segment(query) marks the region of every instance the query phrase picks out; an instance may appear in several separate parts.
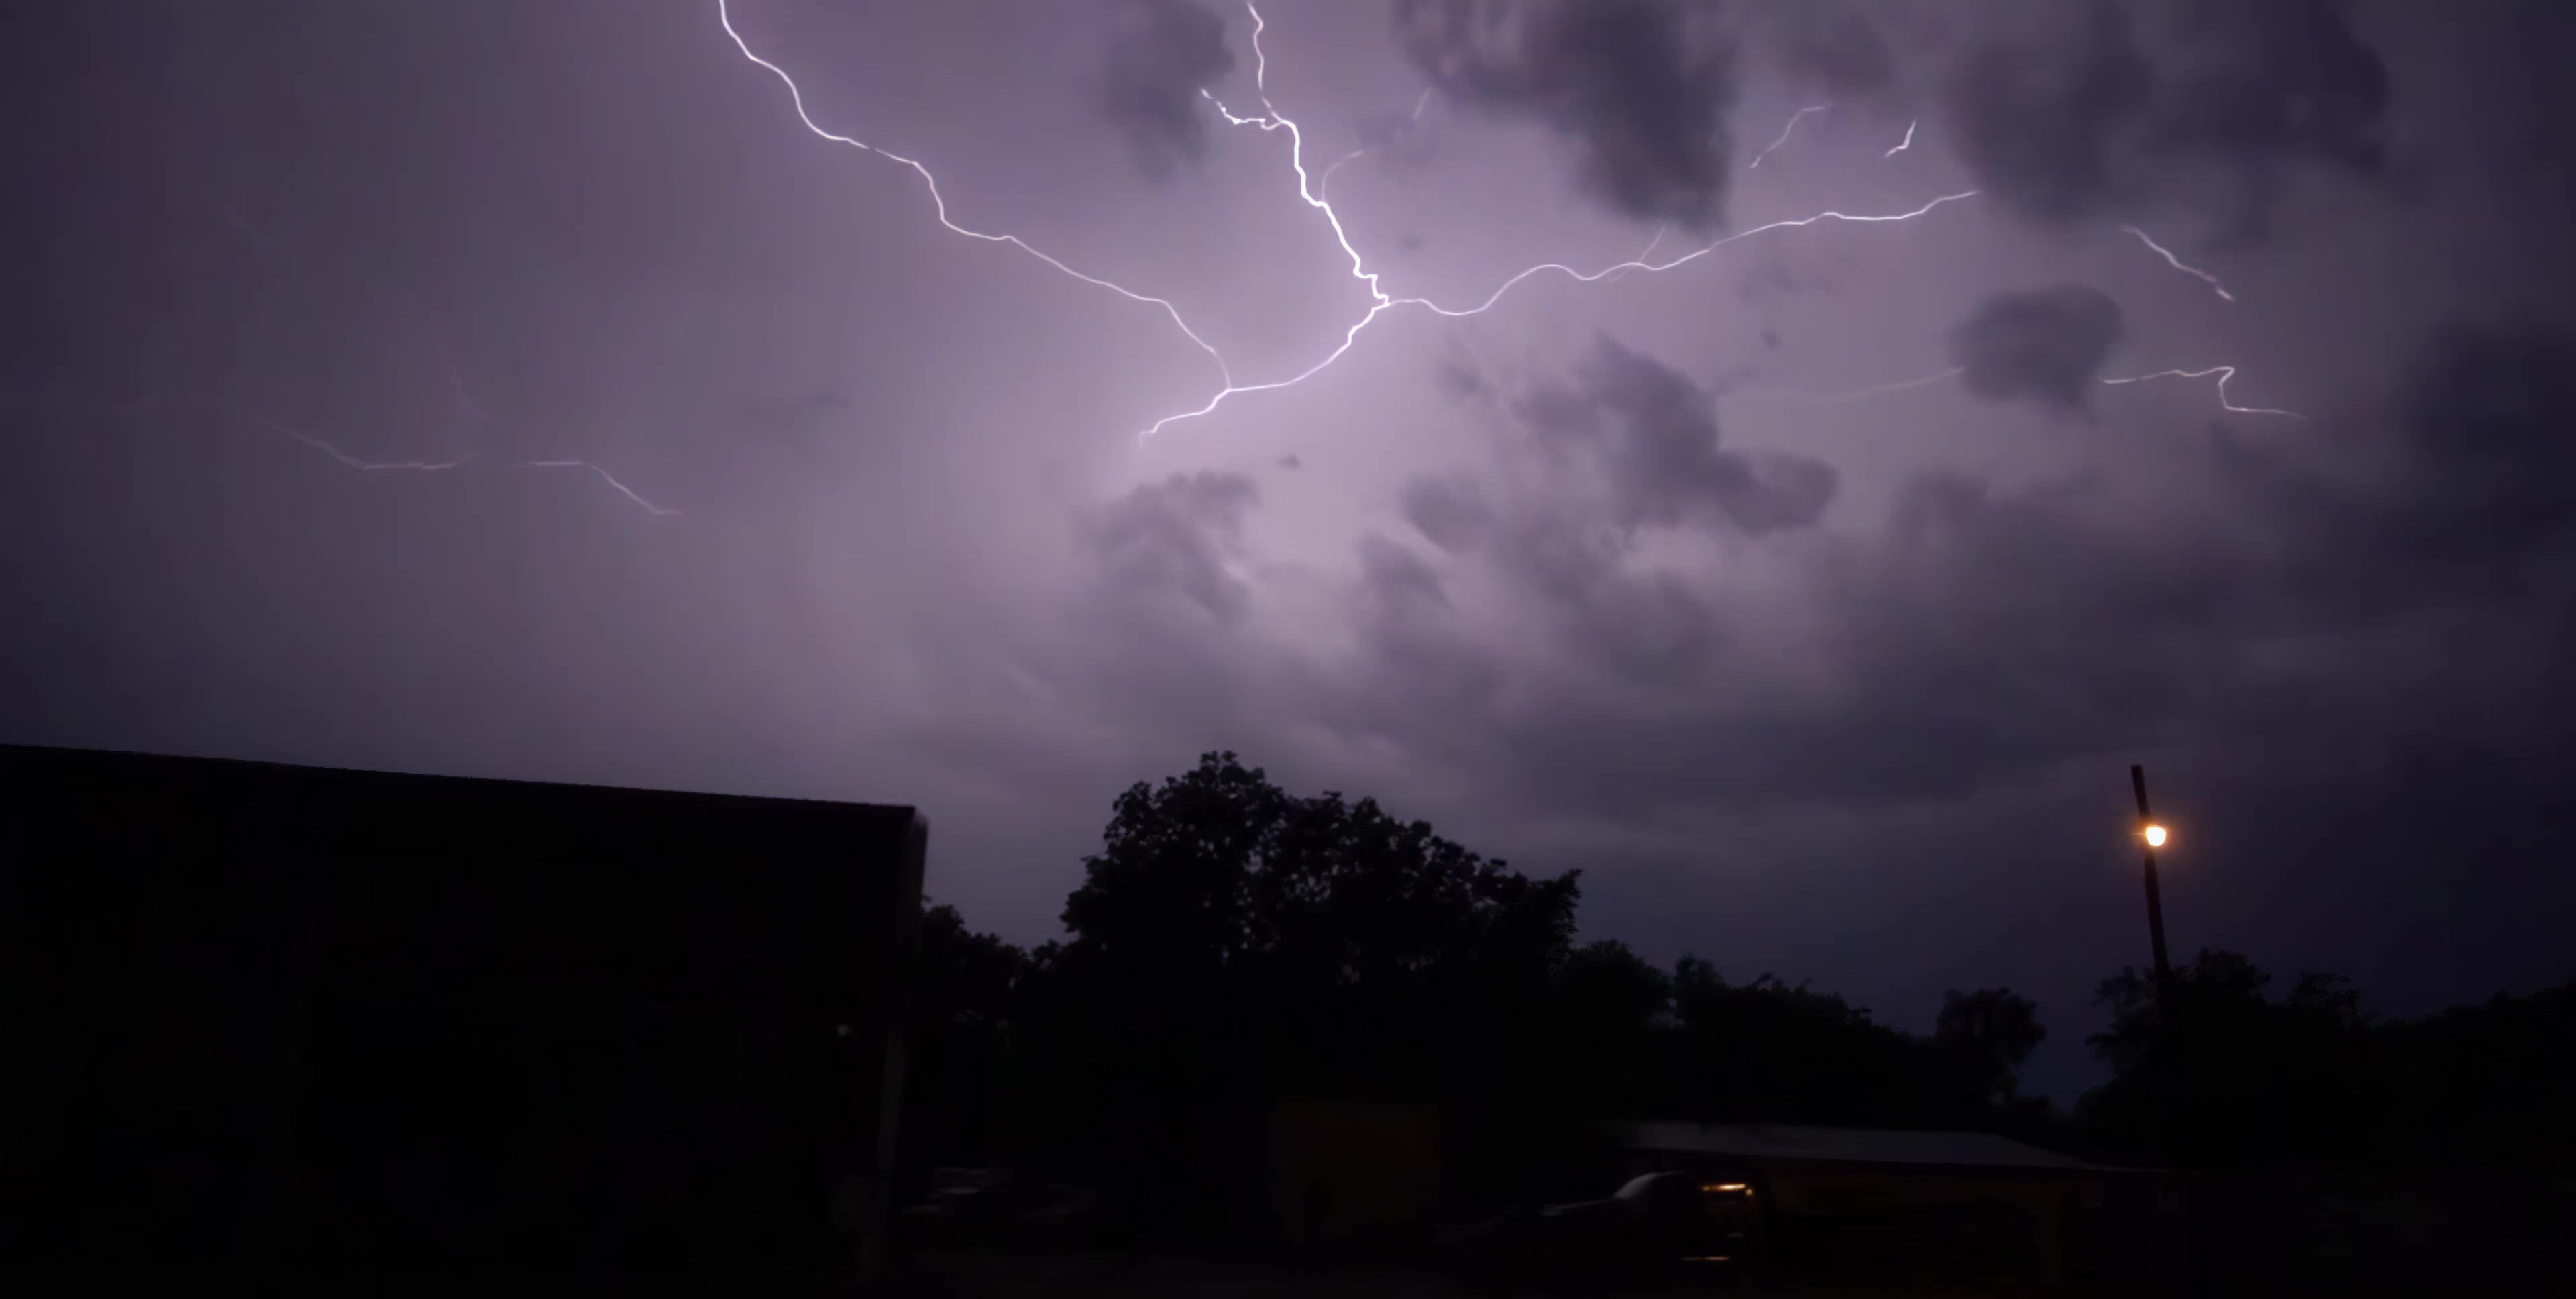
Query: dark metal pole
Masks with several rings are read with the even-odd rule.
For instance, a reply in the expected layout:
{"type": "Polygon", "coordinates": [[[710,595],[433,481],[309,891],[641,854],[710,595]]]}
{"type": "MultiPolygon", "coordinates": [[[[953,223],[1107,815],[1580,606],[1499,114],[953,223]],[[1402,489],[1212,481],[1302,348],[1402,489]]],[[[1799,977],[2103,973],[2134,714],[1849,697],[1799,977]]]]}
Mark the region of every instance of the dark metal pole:
{"type": "Polygon", "coordinates": [[[2144,856],[2144,885],[2160,1009],[2170,1015],[2173,1001],[2173,979],[2167,951],[2154,846],[2145,841],[2145,829],[2153,823],[2142,766],[2134,763],[2131,768],[2132,783],[2144,856]]]}

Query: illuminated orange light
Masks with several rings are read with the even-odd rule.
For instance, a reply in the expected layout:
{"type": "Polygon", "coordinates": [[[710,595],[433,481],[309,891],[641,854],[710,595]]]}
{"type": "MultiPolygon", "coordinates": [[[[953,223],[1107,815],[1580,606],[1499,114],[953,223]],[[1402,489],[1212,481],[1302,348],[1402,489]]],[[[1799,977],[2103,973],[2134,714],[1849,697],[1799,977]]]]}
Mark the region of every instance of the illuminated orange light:
{"type": "Polygon", "coordinates": [[[2161,848],[2166,844],[2168,837],[2166,828],[2158,824],[2150,824],[2144,828],[2143,834],[2148,847],[2161,848]]]}

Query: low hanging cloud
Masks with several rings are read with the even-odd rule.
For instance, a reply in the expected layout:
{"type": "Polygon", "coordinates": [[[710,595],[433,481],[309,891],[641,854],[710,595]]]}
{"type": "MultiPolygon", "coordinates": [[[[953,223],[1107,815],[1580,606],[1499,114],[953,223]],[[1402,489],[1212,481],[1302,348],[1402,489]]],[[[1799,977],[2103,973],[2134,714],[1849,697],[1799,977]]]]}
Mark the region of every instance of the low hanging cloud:
{"type": "Polygon", "coordinates": [[[1835,492],[1838,477],[1824,462],[1786,453],[1753,455],[1721,447],[1713,398],[1682,374],[1602,333],[1567,381],[1538,386],[1519,402],[1520,415],[1546,445],[1591,455],[1608,490],[1612,520],[1621,527],[1675,526],[1690,522],[1718,522],[1751,537],[1814,524],[1835,492]]]}
{"type": "Polygon", "coordinates": [[[1139,169],[1156,179],[1203,158],[1209,134],[1210,109],[1200,92],[1233,70],[1237,62],[1225,42],[1225,23],[1218,14],[1188,0],[1126,0],[1119,14],[1119,32],[1109,51],[1101,105],[1106,118],[1126,141],[1139,169]]]}
{"type": "Polygon", "coordinates": [[[1694,20],[1696,7],[1665,0],[1545,0],[1523,5],[1498,5],[1486,0],[1396,0],[1395,27],[1400,46],[1449,101],[1497,114],[1537,121],[1579,141],[1578,181],[1613,210],[1644,222],[1668,221],[1694,233],[1711,230],[1721,221],[1732,157],[1724,121],[1734,97],[1734,43],[1710,24],[1694,20]]]}
{"type": "Polygon", "coordinates": [[[2116,300],[2092,286],[2073,284],[1990,296],[1949,334],[1950,352],[1970,392],[1994,401],[2033,400],[2068,410],[2082,409],[2106,358],[2123,333],[2123,314],[2116,300]]]}

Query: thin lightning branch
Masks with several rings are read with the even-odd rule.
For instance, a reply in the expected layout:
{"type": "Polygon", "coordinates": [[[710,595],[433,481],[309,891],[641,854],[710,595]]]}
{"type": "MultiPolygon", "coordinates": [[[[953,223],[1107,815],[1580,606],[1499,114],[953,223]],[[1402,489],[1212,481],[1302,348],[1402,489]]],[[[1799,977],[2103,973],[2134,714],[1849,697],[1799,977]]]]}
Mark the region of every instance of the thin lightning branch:
{"type": "Polygon", "coordinates": [[[2100,382],[2106,385],[2126,385],[2166,378],[2195,379],[2218,375],[2217,391],[2223,410],[2235,413],[2270,415],[2306,420],[2306,416],[2285,409],[2238,406],[2229,401],[2225,388],[2237,371],[2235,366],[2221,365],[2198,370],[2171,369],[2132,377],[2105,379],[2100,382]]]}
{"type": "Polygon", "coordinates": [[[1892,158],[1899,153],[1907,151],[1911,147],[1919,120],[1910,121],[1903,140],[1897,145],[1886,151],[1883,158],[1892,158]]]}
{"type": "Polygon", "coordinates": [[[1815,400],[1828,403],[1842,403],[1925,386],[1955,377],[1963,372],[1963,367],[1954,367],[1916,379],[1877,385],[1847,392],[1818,395],[1815,400]]]}
{"type": "Polygon", "coordinates": [[[809,115],[796,82],[785,70],[754,53],[730,22],[729,0],[716,0],[721,25],[745,59],[773,74],[789,91],[798,118],[810,132],[823,139],[872,153],[911,169],[921,177],[934,201],[937,221],[952,232],[976,240],[1013,246],[1068,276],[1139,302],[1161,307],[1180,331],[1216,362],[1221,377],[1231,384],[1231,376],[1223,356],[1189,326],[1173,303],[1076,270],[1014,235],[986,233],[961,226],[951,220],[934,174],[919,161],[823,128],[809,115]]]}
{"type": "Polygon", "coordinates": [[[2232,302],[2236,300],[2215,276],[2205,271],[2182,263],[2174,253],[2159,243],[2140,228],[2133,225],[2121,225],[2119,229],[2133,236],[2175,268],[2193,276],[2210,285],[2221,299],[2232,302]]]}
{"type": "Polygon", "coordinates": [[[1808,115],[1826,111],[1832,106],[1828,103],[1802,108],[1792,114],[1779,136],[1770,144],[1757,153],[1747,169],[1759,168],[1764,158],[1787,142],[1799,121],[1808,115]]]}
{"type": "Polygon", "coordinates": [[[1917,219],[1946,204],[1977,196],[1980,191],[1970,190],[1937,197],[1914,209],[1894,214],[1847,214],[1832,210],[1805,217],[1776,221],[1741,231],[1664,262],[1629,261],[1597,272],[1580,272],[1562,264],[1546,263],[1518,272],[1478,306],[1462,309],[1443,308],[1423,298],[1398,299],[1397,305],[1420,305],[1440,316],[1455,317],[1479,314],[1495,305],[1506,292],[1531,276],[1553,270],[1585,283],[1599,281],[1617,270],[1632,269],[1660,272],[1678,268],[1737,241],[1783,228],[1800,228],[1829,220],[1857,223],[1887,223],[1917,219]]]}
{"type": "MultiPolygon", "coordinates": [[[[1371,145],[1350,151],[1325,168],[1318,180],[1317,187],[1319,194],[1328,196],[1330,179],[1342,166],[1377,151],[1380,146],[1371,145]]],[[[1432,88],[1425,88],[1418,97],[1408,121],[1418,125],[1433,93],[1432,88]]],[[[1252,124],[1247,120],[1235,124],[1252,124]]]]}
{"type": "MultiPolygon", "coordinates": [[[[1637,256],[1637,260],[1642,261],[1651,256],[1655,248],[1659,246],[1663,238],[1669,233],[1671,222],[1662,222],[1648,244],[1637,256]]],[[[1606,282],[1617,279],[1622,272],[1604,277],[1606,282]]]]}
{"type": "Polygon", "coordinates": [[[682,512],[675,508],[661,507],[638,494],[603,468],[593,463],[581,460],[561,459],[522,462],[525,468],[577,468],[590,470],[614,489],[653,515],[665,517],[678,516],[682,512]]]}
{"type": "Polygon", "coordinates": [[[372,472],[381,471],[433,472],[457,468],[473,458],[472,452],[447,461],[370,461],[351,455],[325,440],[264,416],[252,415],[252,419],[271,430],[321,452],[353,469],[372,472]]]}

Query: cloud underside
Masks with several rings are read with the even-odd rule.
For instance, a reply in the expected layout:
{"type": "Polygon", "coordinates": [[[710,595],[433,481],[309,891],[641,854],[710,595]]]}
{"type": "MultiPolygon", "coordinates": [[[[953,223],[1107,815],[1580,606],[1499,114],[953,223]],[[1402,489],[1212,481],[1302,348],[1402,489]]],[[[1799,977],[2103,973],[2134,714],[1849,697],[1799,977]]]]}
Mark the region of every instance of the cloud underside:
{"type": "Polygon", "coordinates": [[[1743,453],[1722,444],[1708,396],[1653,359],[1605,337],[1563,375],[1513,395],[1480,389],[1497,429],[1489,465],[1414,478],[1399,492],[1400,523],[1362,538],[1344,577],[1351,649],[1325,661],[1264,648],[1260,590],[1228,575],[1259,497],[1248,480],[1202,475],[1140,488],[1090,532],[1112,643],[1150,634],[1216,680],[1229,715],[1389,744],[1525,805],[1616,817],[1722,805],[1852,804],[1961,795],[2041,777],[2068,761],[2225,734],[2247,755],[2367,717],[2377,744],[2546,743],[2529,712],[2489,715],[2516,692],[2571,693],[2547,665],[2576,655],[2576,566],[2566,430],[2576,414],[2576,350],[2564,332],[2530,324],[2444,328],[2397,386],[2392,419],[2346,431],[2332,460],[2211,430],[2180,453],[2239,526],[2173,533],[2104,479],[2081,474],[2010,489],[1950,472],[1916,477],[1884,521],[1830,525],[1833,469],[1808,457],[1743,453]],[[1749,592],[1725,580],[1729,566],[1800,536],[1785,591],[1749,592]],[[2452,731],[2462,710],[2478,711],[2483,729],[2452,731]],[[2475,636],[2474,663],[2441,646],[2475,636]]]}

